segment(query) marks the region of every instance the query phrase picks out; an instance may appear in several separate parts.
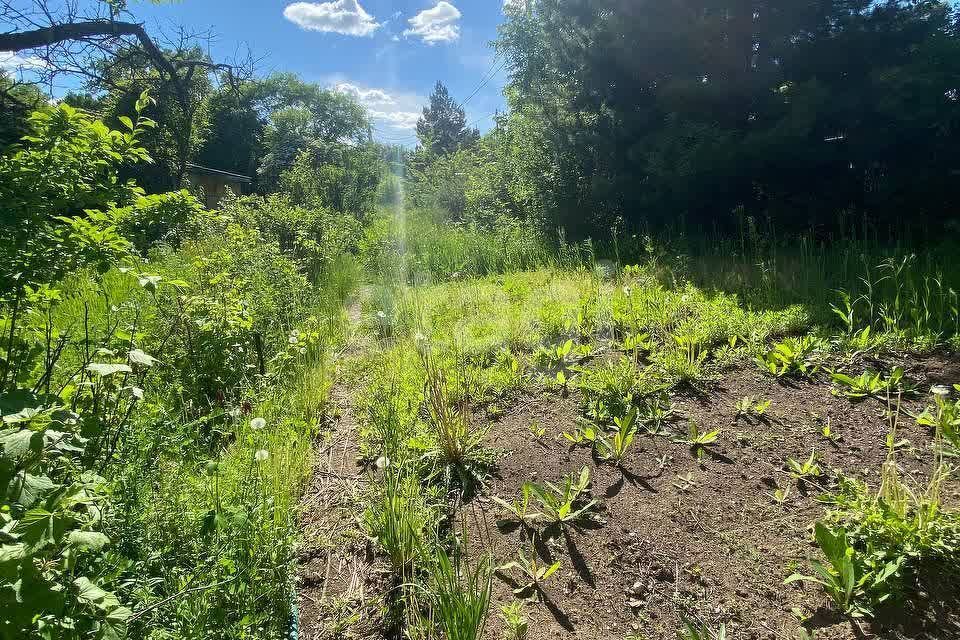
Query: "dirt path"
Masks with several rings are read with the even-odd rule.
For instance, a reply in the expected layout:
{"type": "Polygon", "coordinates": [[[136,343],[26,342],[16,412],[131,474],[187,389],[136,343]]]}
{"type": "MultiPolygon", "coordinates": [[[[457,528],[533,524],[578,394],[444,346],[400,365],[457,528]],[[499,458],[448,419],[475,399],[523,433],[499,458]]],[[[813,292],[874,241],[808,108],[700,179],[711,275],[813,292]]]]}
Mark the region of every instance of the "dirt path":
{"type": "Polygon", "coordinates": [[[354,391],[340,381],[339,368],[348,358],[358,353],[363,347],[357,340],[357,330],[361,320],[360,303],[355,301],[348,306],[349,332],[344,349],[336,355],[333,364],[337,369],[330,397],[332,419],[324,439],[318,443],[313,476],[301,500],[299,519],[302,541],[298,554],[297,587],[297,603],[299,611],[299,639],[306,640],[337,637],[349,626],[352,636],[375,637],[382,634],[382,620],[380,616],[381,575],[375,566],[367,541],[360,534],[357,520],[366,477],[358,463],[358,421],[354,413],[354,391]]]}

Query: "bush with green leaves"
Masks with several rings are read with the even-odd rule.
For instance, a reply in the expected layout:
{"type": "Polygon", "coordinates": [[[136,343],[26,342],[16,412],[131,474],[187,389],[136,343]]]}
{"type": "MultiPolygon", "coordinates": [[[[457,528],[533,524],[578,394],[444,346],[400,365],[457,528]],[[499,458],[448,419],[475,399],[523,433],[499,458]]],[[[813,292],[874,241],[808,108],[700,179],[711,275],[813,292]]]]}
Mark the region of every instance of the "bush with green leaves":
{"type": "MultiPolygon", "coordinates": [[[[120,168],[127,163],[150,161],[149,153],[138,143],[138,138],[155,123],[147,118],[123,119],[126,131],[113,130],[83,111],[61,104],[36,111],[29,118],[30,133],[0,156],[0,236],[0,243],[9,257],[0,268],[0,298],[10,298],[23,284],[50,283],[86,264],[107,265],[127,248],[128,242],[116,229],[121,216],[117,208],[130,204],[143,193],[133,182],[120,179],[120,168]]],[[[150,98],[144,93],[137,102],[137,113],[148,105],[150,98]]]]}

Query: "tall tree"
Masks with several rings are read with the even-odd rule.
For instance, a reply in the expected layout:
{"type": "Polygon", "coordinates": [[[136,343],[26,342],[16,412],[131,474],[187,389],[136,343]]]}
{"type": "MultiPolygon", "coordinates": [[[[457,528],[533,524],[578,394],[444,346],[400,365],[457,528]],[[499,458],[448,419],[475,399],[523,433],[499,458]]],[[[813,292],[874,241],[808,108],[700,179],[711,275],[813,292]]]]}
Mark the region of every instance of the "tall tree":
{"type": "Polygon", "coordinates": [[[733,209],[775,218],[779,227],[837,226],[839,210],[855,210],[874,225],[895,222],[906,208],[929,213],[921,220],[943,219],[960,201],[951,185],[960,133],[960,42],[954,6],[940,0],[819,0],[812,2],[780,0],[536,0],[524,11],[512,11],[501,29],[498,48],[508,61],[511,78],[506,94],[514,114],[545,126],[526,128],[525,148],[545,149],[551,165],[527,177],[556,204],[553,222],[582,237],[622,216],[632,223],[734,225],[733,209]]]}
{"type": "Polygon", "coordinates": [[[452,97],[442,82],[438,81],[430,98],[430,105],[424,108],[421,117],[417,123],[417,134],[421,147],[430,151],[436,156],[446,155],[470,146],[479,139],[479,130],[467,128],[464,109],[452,97]]]}

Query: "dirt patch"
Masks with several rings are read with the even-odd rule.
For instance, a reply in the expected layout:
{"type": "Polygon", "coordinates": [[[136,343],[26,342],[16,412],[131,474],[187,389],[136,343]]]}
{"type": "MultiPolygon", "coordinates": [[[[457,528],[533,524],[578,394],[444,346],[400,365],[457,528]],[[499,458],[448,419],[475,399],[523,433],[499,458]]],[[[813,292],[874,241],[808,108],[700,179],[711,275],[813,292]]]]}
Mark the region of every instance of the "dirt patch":
{"type": "MultiPolygon", "coordinates": [[[[491,430],[491,444],[504,450],[498,470],[476,502],[493,523],[503,512],[488,496],[514,500],[526,479],[553,480],[588,465],[592,472],[592,494],[600,501],[599,524],[585,528],[548,529],[533,543],[530,530],[517,526],[497,527],[490,533],[491,549],[498,564],[514,559],[522,547],[529,556],[531,545],[545,562],[561,561],[561,569],[548,580],[539,602],[527,605],[530,638],[574,637],[599,640],[633,635],[650,640],[675,638],[682,614],[713,624],[726,623],[729,637],[741,639],[794,639],[803,615],[818,639],[843,640],[869,636],[932,638],[960,637],[956,609],[949,613],[935,602],[949,602],[957,593],[932,591],[926,597],[939,619],[921,615],[891,617],[887,627],[863,622],[855,625],[831,612],[823,591],[813,585],[782,585],[784,577],[816,555],[807,527],[823,513],[818,487],[802,486],[783,469],[787,456],[801,461],[817,450],[823,467],[864,479],[876,489],[889,425],[884,404],[872,399],[857,403],[832,395],[829,385],[803,382],[787,385],[748,369],[728,373],[709,394],[674,394],[674,404],[681,416],[675,427],[679,434],[691,418],[704,430],[722,429],[714,452],[699,462],[687,446],[666,437],[643,436],[627,455],[624,471],[594,461],[588,448],[570,448],[559,433],[573,429],[581,409],[578,396],[521,396],[491,430]],[[773,401],[763,420],[735,418],[734,402],[746,394],[773,401]],[[828,421],[840,440],[834,444],[822,436],[821,429],[828,421]],[[777,488],[791,491],[782,505],[771,497],[777,488]],[[536,439],[529,426],[535,423],[546,428],[546,435],[536,439]]],[[[906,473],[921,479],[931,466],[930,434],[907,418],[901,421],[897,437],[911,441],[898,458],[906,473]]],[[[498,609],[514,600],[510,575],[497,574],[486,638],[502,638],[498,609]]],[[[958,483],[953,479],[947,487],[947,502],[958,504],[958,483]]],[[[921,406],[918,400],[907,400],[903,408],[916,412],[921,406]]],[[[934,363],[932,373],[942,372],[944,363],[934,363]]],[[[917,366],[921,384],[929,382],[917,366]]]]}

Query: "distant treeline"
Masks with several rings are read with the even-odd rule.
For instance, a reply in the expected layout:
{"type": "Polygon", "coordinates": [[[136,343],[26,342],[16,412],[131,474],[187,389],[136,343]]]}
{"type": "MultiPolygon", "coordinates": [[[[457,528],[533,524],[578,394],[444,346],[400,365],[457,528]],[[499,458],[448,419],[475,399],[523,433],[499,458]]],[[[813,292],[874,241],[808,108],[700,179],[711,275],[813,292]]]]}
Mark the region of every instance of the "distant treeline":
{"type": "Polygon", "coordinates": [[[564,227],[570,237],[601,236],[621,218],[620,228],[677,228],[731,231],[748,219],[788,233],[799,229],[825,234],[912,226],[922,234],[937,234],[956,214],[960,191],[960,32],[956,7],[940,1],[790,0],[535,0],[514,9],[500,31],[497,50],[507,60],[509,113],[478,144],[425,176],[417,191],[470,220],[505,215],[539,220],[546,228],[564,227]]]}

